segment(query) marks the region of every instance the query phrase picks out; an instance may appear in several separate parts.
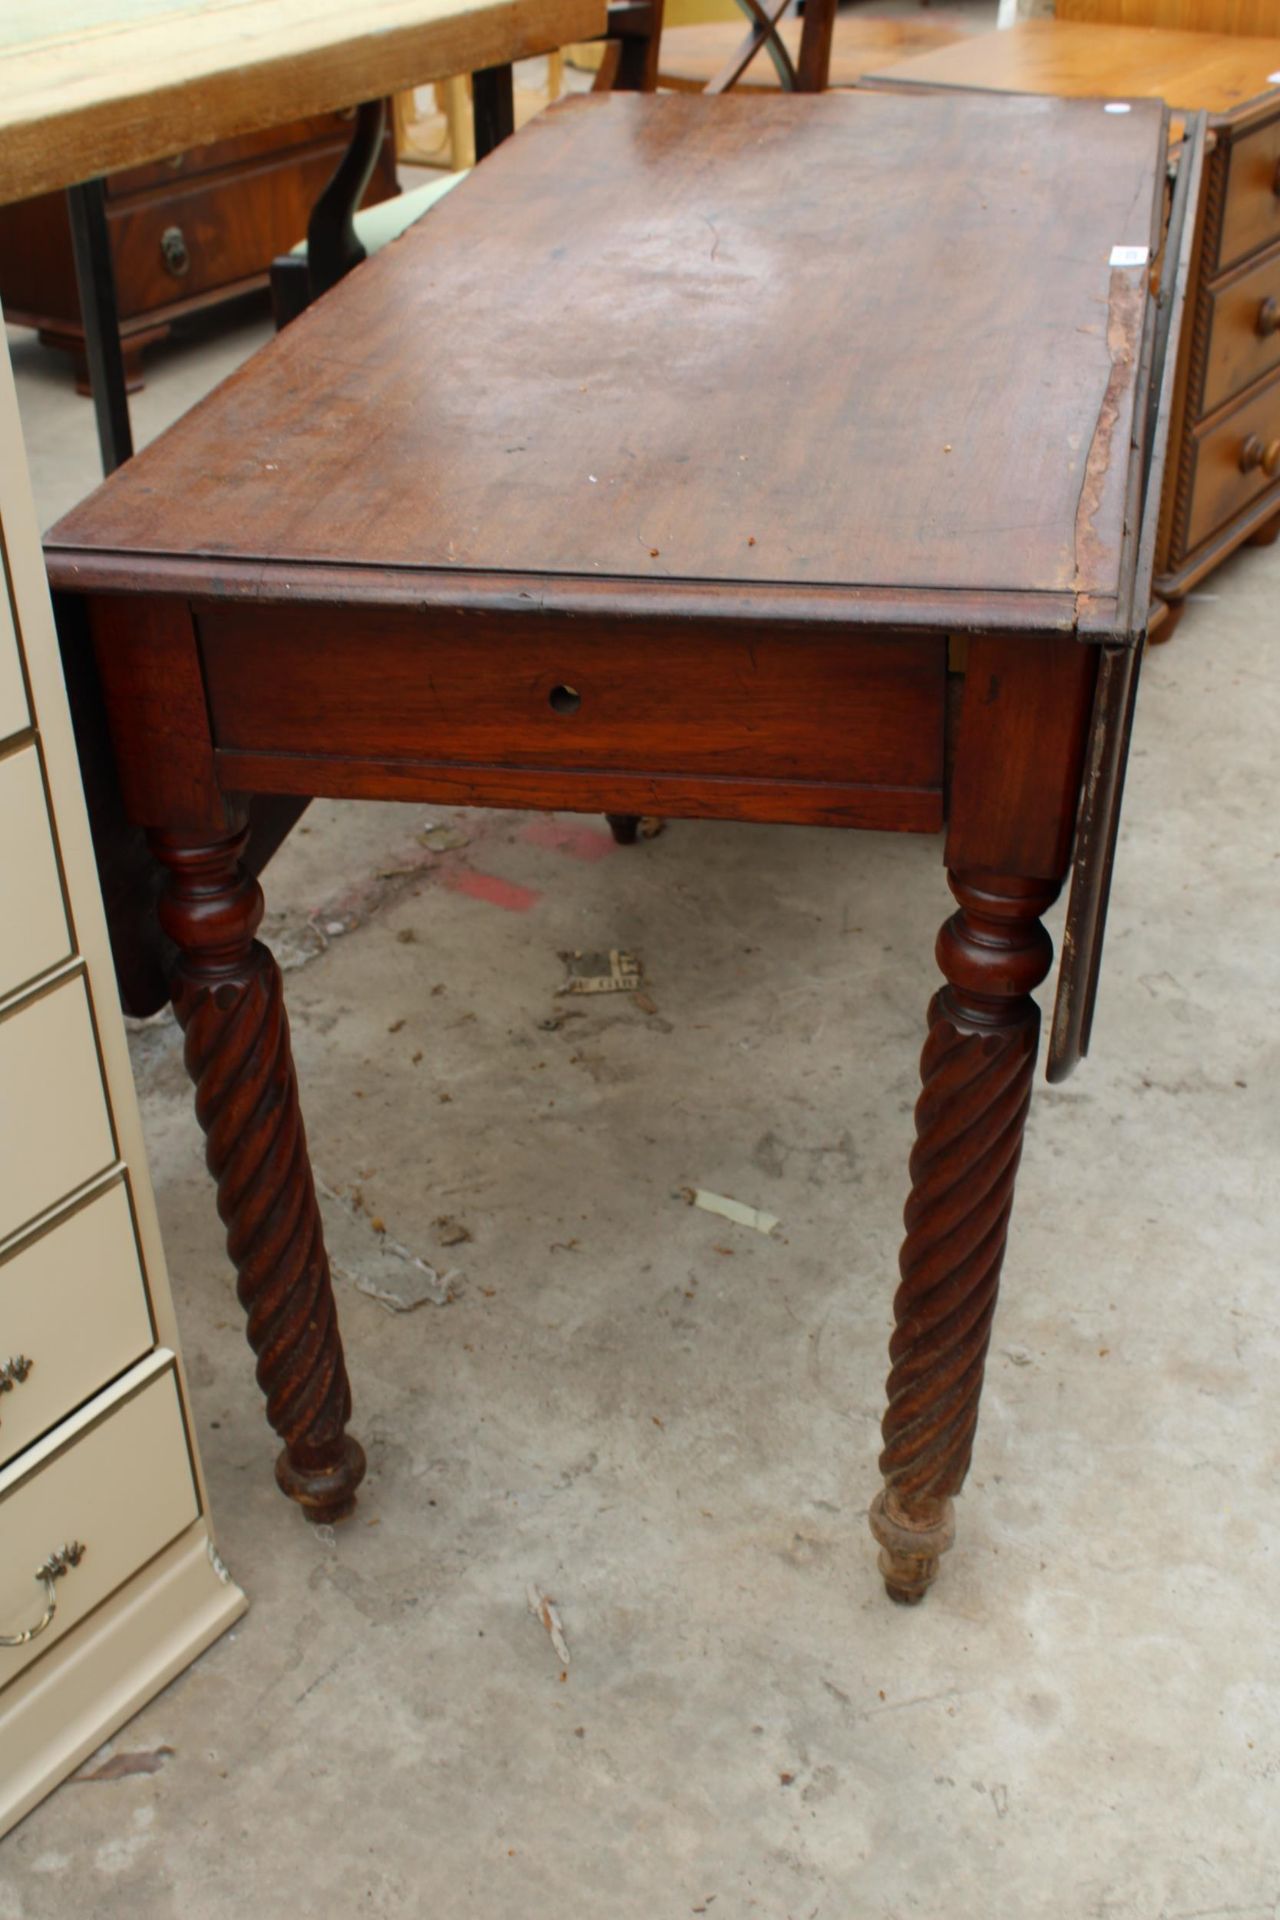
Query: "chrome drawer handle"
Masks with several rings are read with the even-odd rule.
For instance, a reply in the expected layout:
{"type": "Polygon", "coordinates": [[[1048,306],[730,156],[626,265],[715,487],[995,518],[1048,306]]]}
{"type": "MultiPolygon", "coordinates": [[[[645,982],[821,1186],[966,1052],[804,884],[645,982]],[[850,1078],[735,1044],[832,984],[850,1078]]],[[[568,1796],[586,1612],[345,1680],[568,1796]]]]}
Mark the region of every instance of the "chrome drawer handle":
{"type": "Polygon", "coordinates": [[[1247,437],[1240,452],[1239,463],[1240,471],[1246,474],[1260,468],[1268,477],[1275,477],[1280,471],[1280,437],[1264,445],[1259,435],[1250,433],[1247,437]]]}
{"type": "Polygon", "coordinates": [[[54,1619],[57,1608],[55,1581],[80,1564],[86,1549],[81,1543],[74,1541],[54,1552],[35,1572],[34,1578],[43,1585],[45,1597],[45,1610],[41,1618],[32,1626],[14,1635],[0,1635],[0,1648],[15,1648],[28,1644],[45,1631],[54,1619]]]}
{"type": "Polygon", "coordinates": [[[1270,295],[1261,302],[1257,322],[1257,332],[1265,339],[1280,329],[1280,299],[1270,295]]]}

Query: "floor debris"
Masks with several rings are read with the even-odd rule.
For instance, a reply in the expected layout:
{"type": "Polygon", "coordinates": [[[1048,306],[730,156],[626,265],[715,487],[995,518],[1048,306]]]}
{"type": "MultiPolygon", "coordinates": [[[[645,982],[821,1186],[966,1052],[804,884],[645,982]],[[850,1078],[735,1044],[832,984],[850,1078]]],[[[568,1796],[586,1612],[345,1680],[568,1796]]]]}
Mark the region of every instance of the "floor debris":
{"type": "Polygon", "coordinates": [[[678,1189],[678,1196],[690,1205],[739,1225],[748,1227],[766,1236],[771,1236],[780,1223],[779,1217],[763,1210],[756,1209],[734,1199],[707,1190],[687,1188],[678,1189]]]}
{"type": "Polygon", "coordinates": [[[135,1775],[151,1775],[159,1772],[168,1758],[174,1755],[176,1749],[166,1744],[151,1750],[127,1751],[114,1754],[91,1771],[78,1773],[71,1777],[74,1784],[104,1783],[135,1775]]]}
{"type": "Polygon", "coordinates": [[[431,851],[439,853],[459,850],[469,844],[470,835],[458,826],[449,824],[435,824],[430,826],[416,836],[419,843],[431,851]]]}
{"type": "Polygon", "coordinates": [[[564,951],[560,955],[567,968],[566,980],[558,991],[563,995],[571,995],[610,992],[634,992],[640,989],[643,977],[643,966],[639,957],[626,951],[613,949],[603,952],[564,951]]]}
{"type": "Polygon", "coordinates": [[[567,1669],[570,1663],[570,1654],[564,1634],[562,1621],[556,1603],[531,1582],[527,1589],[526,1598],[528,1611],[535,1618],[539,1620],[548,1634],[555,1652],[562,1666],[567,1669]]]}
{"type": "Polygon", "coordinates": [[[443,1275],[372,1222],[364,1218],[350,1199],[317,1179],[317,1187],[331,1264],[335,1274],[391,1312],[408,1313],[425,1304],[441,1306],[451,1304],[462,1290],[463,1275],[461,1269],[452,1269],[443,1275]]]}
{"type": "Polygon", "coordinates": [[[450,1216],[439,1216],[434,1223],[440,1244],[447,1247],[468,1242],[472,1237],[470,1229],[463,1223],[450,1216]]]}

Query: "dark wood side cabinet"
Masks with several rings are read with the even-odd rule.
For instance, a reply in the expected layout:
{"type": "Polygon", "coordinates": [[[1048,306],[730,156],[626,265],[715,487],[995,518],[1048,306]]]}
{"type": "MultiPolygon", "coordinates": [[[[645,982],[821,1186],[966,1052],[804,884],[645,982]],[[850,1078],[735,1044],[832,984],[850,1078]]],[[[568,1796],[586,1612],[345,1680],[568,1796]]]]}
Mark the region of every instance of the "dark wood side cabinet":
{"type": "Polygon", "coordinates": [[[1280,8],[1272,38],[1081,23],[1062,19],[1029,21],[909,59],[868,78],[867,85],[933,90],[982,90],[1094,99],[1102,110],[1121,115],[1139,98],[1164,98],[1175,111],[1175,138],[1185,110],[1205,112],[1210,130],[1171,430],[1170,455],[1155,558],[1154,589],[1176,618],[1188,592],[1247,539],[1268,542],[1280,531],[1280,8]]]}
{"type": "MultiPolygon", "coordinates": [[[[352,113],[338,111],[185,151],[162,161],[117,172],[106,178],[108,218],[129,387],[140,387],[142,350],[166,337],[175,319],[265,285],[270,261],[304,236],[311,209],[352,138],[352,113]]],[[[79,390],[88,392],[83,334],[64,196],[50,194],[0,207],[0,299],[10,322],[37,328],[43,343],[72,353],[79,390]]],[[[397,193],[393,139],[386,135],[364,200],[367,205],[397,193]]]]}

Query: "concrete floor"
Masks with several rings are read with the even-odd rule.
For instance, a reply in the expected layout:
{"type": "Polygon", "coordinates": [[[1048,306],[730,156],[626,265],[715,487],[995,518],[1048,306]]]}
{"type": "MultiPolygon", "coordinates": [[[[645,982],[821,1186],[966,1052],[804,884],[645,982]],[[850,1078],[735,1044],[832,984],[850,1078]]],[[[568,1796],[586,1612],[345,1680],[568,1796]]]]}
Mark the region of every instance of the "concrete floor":
{"type": "MultiPolygon", "coordinates": [[[[369,1477],[353,1522],[316,1532],[281,1500],[171,1021],[135,1034],[135,1064],[220,1545],[254,1604],[247,1619],[120,1733],[111,1750],[154,1755],[158,1771],[60,1789],[0,1847],[0,1920],[382,1914],[449,1920],[645,1920],[707,1912],[716,1920],[990,1920],[990,1916],[1273,1920],[1280,1911],[1280,1693],[1276,1254],[1280,972],[1276,951],[1279,549],[1244,552],[1212,580],[1144,676],[1095,1055],[1064,1089],[1038,1088],[960,1539],[926,1605],[906,1613],[885,1601],[866,1524],[933,931],[949,908],[937,840],[678,822],[636,850],[614,850],[599,820],[318,804],[268,873],[269,934],[284,956],[308,1126],[318,1171],[363,1207],[343,1232],[349,1274],[387,1265],[372,1222],[452,1279],[449,1302],[394,1315],[343,1277],[339,1299],[369,1477]],[[617,947],[643,957],[647,997],[558,998],[565,950],[617,947]],[[678,1190],[700,1184],[779,1215],[773,1239],[688,1208],[678,1190]],[[571,1658],[567,1670],[525,1600],[531,1583],[557,1601],[571,1658]]],[[[46,521],[94,480],[92,420],[52,359],[13,334],[21,397],[46,521]]],[[[191,401],[266,330],[256,321],[155,355],[135,411],[144,436],[191,401]]]]}

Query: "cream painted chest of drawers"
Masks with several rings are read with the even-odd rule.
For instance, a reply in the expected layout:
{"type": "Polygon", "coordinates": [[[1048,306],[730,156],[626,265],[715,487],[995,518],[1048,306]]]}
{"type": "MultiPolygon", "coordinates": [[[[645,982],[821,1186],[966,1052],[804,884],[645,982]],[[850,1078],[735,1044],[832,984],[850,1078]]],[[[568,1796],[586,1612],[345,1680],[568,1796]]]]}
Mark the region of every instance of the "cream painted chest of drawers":
{"type": "Polygon", "coordinates": [[[246,1602],[214,1552],[104,926],[6,353],[0,357],[0,1092],[0,1834],[242,1613],[246,1602]]]}

